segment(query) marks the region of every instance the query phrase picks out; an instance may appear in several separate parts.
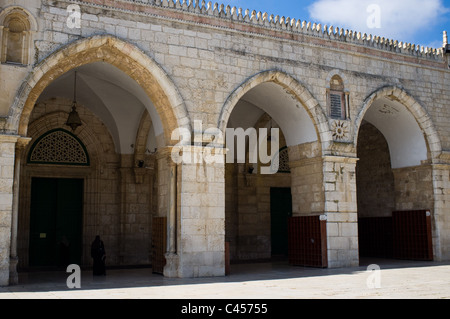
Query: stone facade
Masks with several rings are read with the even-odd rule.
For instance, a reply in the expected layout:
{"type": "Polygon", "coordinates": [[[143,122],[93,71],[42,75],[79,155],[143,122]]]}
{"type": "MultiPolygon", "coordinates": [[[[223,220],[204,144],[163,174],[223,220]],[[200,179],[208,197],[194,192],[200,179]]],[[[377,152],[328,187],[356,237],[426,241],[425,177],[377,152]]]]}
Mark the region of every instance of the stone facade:
{"type": "MultiPolygon", "coordinates": [[[[146,1],[93,1],[1,0],[0,5],[0,42],[2,62],[0,66],[0,162],[1,166],[0,223],[0,286],[15,282],[17,267],[28,267],[30,190],[32,177],[84,178],[82,265],[90,265],[89,245],[96,233],[105,237],[110,265],[152,264],[152,217],[167,217],[166,277],[222,276],[225,271],[225,241],[231,241],[231,259],[270,258],[270,187],[291,187],[293,215],[326,215],[329,268],[358,265],[358,216],[386,215],[392,210],[429,209],[432,213],[434,259],[450,260],[450,225],[449,212],[450,190],[450,78],[448,50],[426,48],[347,30],[199,1],[158,0],[146,1]],[[173,130],[182,127],[195,134],[195,121],[201,121],[203,130],[216,127],[223,132],[229,127],[254,127],[277,124],[288,149],[290,173],[262,176],[258,166],[248,175],[248,163],[173,163],[170,152],[179,141],[171,139],[173,130]],[[79,112],[83,125],[74,132],[84,144],[92,160],[88,168],[27,163],[27,155],[33,142],[51,129],[64,128],[73,92],[69,78],[77,69],[82,81],[79,112]],[[365,184],[371,178],[379,185],[388,185],[394,194],[381,206],[382,199],[389,195],[384,189],[375,196],[365,184]],[[340,96],[342,114],[337,119],[331,109],[333,94],[340,96]],[[372,165],[367,159],[372,152],[380,160],[372,165]],[[373,126],[372,133],[367,131],[366,122],[373,126]],[[358,156],[366,159],[365,163],[358,164],[358,156]],[[261,123],[262,115],[272,120],[261,123]]],[[[196,156],[205,152],[209,146],[197,145],[184,151],[196,156]]],[[[223,145],[214,145],[215,151],[223,151],[223,145]]]]}

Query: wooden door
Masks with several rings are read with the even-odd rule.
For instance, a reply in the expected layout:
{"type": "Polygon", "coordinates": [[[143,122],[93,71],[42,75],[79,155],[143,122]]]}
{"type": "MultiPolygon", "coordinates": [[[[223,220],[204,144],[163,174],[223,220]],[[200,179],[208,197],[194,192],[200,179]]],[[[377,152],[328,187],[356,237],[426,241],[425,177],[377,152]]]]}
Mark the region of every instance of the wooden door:
{"type": "Polygon", "coordinates": [[[292,215],[292,201],[291,188],[271,188],[270,195],[271,226],[271,246],[272,256],[288,256],[288,220],[292,215]]]}
{"type": "Polygon", "coordinates": [[[166,236],[167,232],[167,217],[154,217],[152,223],[152,272],[154,273],[163,274],[165,264],[166,264],[165,254],[166,252],[166,244],[167,240],[166,236]]]}
{"type": "Polygon", "coordinates": [[[30,266],[41,266],[45,267],[62,266],[66,266],[69,264],[80,264],[81,260],[82,240],[82,221],[83,199],[83,179],[77,179],[33,178],[31,189],[30,230],[30,243],[29,248],[30,266]]]}

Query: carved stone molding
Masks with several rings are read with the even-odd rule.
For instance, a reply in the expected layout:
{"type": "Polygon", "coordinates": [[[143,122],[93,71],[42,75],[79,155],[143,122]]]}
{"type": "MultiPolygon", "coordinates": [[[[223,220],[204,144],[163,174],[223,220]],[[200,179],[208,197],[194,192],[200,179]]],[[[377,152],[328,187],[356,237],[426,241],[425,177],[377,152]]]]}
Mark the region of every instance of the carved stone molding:
{"type": "Polygon", "coordinates": [[[349,121],[339,120],[332,120],[331,124],[331,128],[333,139],[336,142],[351,142],[350,126],[350,122],[349,121]]]}

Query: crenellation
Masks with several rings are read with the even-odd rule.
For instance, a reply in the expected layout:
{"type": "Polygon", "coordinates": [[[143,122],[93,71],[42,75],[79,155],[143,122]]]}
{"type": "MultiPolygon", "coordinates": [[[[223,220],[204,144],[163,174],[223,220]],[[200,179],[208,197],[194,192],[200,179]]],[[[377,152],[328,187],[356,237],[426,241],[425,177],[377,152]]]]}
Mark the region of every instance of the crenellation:
{"type": "MultiPolygon", "coordinates": [[[[168,0],[144,2],[138,2],[129,0],[137,5],[146,6],[152,6],[172,9],[180,11],[203,15],[212,16],[219,19],[242,22],[251,24],[260,27],[276,29],[286,32],[301,33],[329,39],[336,41],[343,41],[354,44],[370,47],[378,47],[379,49],[429,59],[437,60],[442,59],[442,48],[424,51],[415,49],[415,46],[408,44],[406,48],[396,41],[391,42],[391,40],[370,35],[366,37],[359,32],[351,30],[345,30],[338,28],[334,29],[326,26],[324,28],[319,24],[313,23],[311,28],[311,22],[307,22],[288,17],[281,17],[268,14],[230,6],[210,1],[208,3],[204,0],[200,3],[198,0],[194,1],[168,0]],[[371,40],[376,38],[375,42],[371,40]]],[[[51,12],[59,15],[62,14],[62,9],[56,8],[51,12]]],[[[94,4],[97,6],[107,7],[104,5],[94,4]]]]}

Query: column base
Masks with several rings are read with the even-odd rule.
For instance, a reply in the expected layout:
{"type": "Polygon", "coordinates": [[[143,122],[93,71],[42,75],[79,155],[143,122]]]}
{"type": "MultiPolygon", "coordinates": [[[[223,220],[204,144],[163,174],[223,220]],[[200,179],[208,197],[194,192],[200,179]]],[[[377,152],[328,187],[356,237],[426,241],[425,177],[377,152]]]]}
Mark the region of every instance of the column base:
{"type": "Polygon", "coordinates": [[[9,279],[9,285],[17,285],[18,283],[18,273],[17,271],[18,257],[10,257],[9,264],[10,262],[9,279]]]}
{"type": "Polygon", "coordinates": [[[165,253],[166,263],[163,273],[164,276],[170,278],[178,278],[179,276],[179,257],[177,254],[171,253],[167,253],[166,255],[165,253]]]}
{"type": "Polygon", "coordinates": [[[357,213],[342,213],[336,212],[332,213],[330,211],[327,215],[327,231],[328,265],[329,268],[335,268],[354,267],[359,266],[358,232],[357,213]]]}

